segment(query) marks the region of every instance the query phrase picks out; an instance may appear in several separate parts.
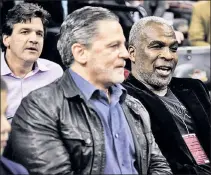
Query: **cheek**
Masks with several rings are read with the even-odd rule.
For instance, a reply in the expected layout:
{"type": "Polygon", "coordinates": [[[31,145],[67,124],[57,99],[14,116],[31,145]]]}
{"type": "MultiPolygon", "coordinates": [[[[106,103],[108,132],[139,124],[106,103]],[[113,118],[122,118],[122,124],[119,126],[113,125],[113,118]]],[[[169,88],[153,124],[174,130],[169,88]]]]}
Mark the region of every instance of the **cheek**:
{"type": "Polygon", "coordinates": [[[25,43],[26,42],[26,38],[24,37],[14,37],[12,40],[13,44],[17,45],[16,46],[16,47],[21,45],[25,43]]]}
{"type": "Polygon", "coordinates": [[[95,48],[94,53],[94,54],[98,55],[102,53],[102,49],[100,48],[95,48]]]}
{"type": "Polygon", "coordinates": [[[41,53],[43,48],[44,42],[44,40],[41,40],[38,45],[39,49],[40,47],[40,51],[41,53]]]}
{"type": "Polygon", "coordinates": [[[178,62],[178,57],[175,53],[174,59],[177,64],[178,62]]]}
{"type": "Polygon", "coordinates": [[[44,38],[41,38],[39,42],[41,46],[42,45],[44,44],[44,38]]]}
{"type": "Polygon", "coordinates": [[[1,120],[1,125],[0,123],[1,129],[1,135],[2,133],[3,132],[5,131],[5,127],[7,123],[6,124],[4,117],[5,117],[2,113],[1,120]]]}
{"type": "Polygon", "coordinates": [[[111,55],[109,56],[105,56],[102,61],[97,64],[101,64],[103,68],[104,67],[106,69],[110,69],[111,70],[115,68],[119,63],[120,61],[116,58],[118,57],[112,57],[111,55]]]}
{"type": "Polygon", "coordinates": [[[11,125],[10,124],[7,120],[5,115],[3,114],[2,113],[1,120],[1,135],[3,131],[4,132],[9,133],[11,129],[11,125]]]}
{"type": "Polygon", "coordinates": [[[145,57],[145,59],[140,60],[139,64],[137,65],[139,65],[139,69],[142,70],[148,71],[152,71],[154,66],[154,60],[150,59],[149,57],[145,57]]]}

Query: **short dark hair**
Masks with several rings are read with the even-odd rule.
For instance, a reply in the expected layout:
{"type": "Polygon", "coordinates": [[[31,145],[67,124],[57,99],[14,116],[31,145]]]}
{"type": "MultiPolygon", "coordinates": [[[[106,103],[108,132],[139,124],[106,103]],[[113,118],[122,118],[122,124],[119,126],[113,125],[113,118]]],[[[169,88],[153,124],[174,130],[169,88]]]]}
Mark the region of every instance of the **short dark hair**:
{"type": "Polygon", "coordinates": [[[3,43],[3,36],[6,35],[10,36],[11,35],[13,30],[13,26],[18,23],[25,23],[35,17],[36,17],[40,18],[43,24],[44,30],[45,32],[46,30],[46,28],[49,22],[50,14],[45,10],[43,8],[36,4],[30,3],[20,3],[16,5],[11,9],[7,13],[5,22],[2,27],[2,36],[1,41],[2,51],[5,51],[6,49],[6,48],[3,43]]]}
{"type": "Polygon", "coordinates": [[[7,91],[7,87],[6,83],[2,78],[1,76],[0,80],[1,78],[1,84],[0,82],[1,90],[2,91],[7,91]]]}

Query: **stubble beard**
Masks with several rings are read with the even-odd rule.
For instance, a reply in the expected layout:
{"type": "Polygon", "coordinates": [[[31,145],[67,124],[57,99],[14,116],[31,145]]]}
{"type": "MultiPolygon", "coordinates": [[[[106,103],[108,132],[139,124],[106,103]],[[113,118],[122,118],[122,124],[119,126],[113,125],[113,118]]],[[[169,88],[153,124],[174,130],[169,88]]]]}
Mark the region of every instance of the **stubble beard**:
{"type": "Polygon", "coordinates": [[[143,82],[148,85],[152,87],[155,90],[161,90],[167,87],[170,82],[172,78],[172,74],[171,74],[166,78],[158,77],[155,72],[146,73],[142,72],[139,72],[139,75],[138,75],[142,81],[143,82]]]}

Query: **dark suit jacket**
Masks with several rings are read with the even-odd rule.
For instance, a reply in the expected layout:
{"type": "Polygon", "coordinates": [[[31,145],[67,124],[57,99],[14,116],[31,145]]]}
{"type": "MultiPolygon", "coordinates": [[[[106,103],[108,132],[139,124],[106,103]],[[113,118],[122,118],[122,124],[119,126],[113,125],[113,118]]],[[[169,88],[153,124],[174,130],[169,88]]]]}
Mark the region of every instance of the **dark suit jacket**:
{"type": "Polygon", "coordinates": [[[21,175],[27,175],[29,174],[27,170],[21,165],[12,161],[11,161],[6,158],[2,156],[0,160],[1,164],[5,170],[8,174],[21,175]]]}
{"type": "MultiPolygon", "coordinates": [[[[152,92],[145,86],[131,75],[129,75],[128,79],[123,83],[124,87],[128,90],[128,94],[136,98],[141,101],[148,111],[150,115],[152,125],[152,129],[155,139],[163,154],[167,159],[174,174],[197,174],[197,166],[195,162],[190,155],[187,149],[188,149],[170,113],[160,99],[152,92]]],[[[172,91],[176,96],[183,104],[187,108],[196,124],[196,128],[197,130],[196,134],[210,161],[211,147],[210,141],[211,139],[210,108],[211,104],[209,95],[204,85],[201,81],[187,78],[173,78],[169,86],[172,91]]]]}

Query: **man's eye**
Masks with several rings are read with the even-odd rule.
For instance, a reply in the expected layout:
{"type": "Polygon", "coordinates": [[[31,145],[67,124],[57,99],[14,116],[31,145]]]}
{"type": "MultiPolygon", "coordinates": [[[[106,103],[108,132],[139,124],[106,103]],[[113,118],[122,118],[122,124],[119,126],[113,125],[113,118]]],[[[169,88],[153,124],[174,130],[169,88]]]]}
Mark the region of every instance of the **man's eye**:
{"type": "Polygon", "coordinates": [[[43,37],[43,33],[37,33],[37,35],[41,36],[42,37],[43,37]]]}
{"type": "Polygon", "coordinates": [[[118,48],[120,46],[117,44],[113,45],[110,46],[113,48],[118,48]]]}
{"type": "Polygon", "coordinates": [[[179,47],[173,47],[169,49],[173,52],[176,52],[178,48],[179,47]]]}
{"type": "Polygon", "coordinates": [[[163,46],[159,45],[155,45],[151,47],[155,48],[161,48],[163,46]]]}
{"type": "Polygon", "coordinates": [[[21,34],[28,34],[30,32],[26,31],[22,31],[21,34]]]}

